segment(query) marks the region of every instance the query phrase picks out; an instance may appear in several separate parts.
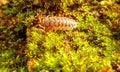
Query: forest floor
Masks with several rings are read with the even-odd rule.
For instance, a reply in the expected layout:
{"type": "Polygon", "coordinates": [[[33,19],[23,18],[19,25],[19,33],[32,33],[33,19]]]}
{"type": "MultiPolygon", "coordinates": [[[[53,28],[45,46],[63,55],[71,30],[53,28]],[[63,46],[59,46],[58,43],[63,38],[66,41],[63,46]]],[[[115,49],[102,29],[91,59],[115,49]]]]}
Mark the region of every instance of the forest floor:
{"type": "MultiPolygon", "coordinates": [[[[120,1],[118,0],[63,0],[25,0],[0,0],[0,71],[7,72],[29,72],[27,71],[34,72],[38,72],[36,71],[45,72],[62,72],[60,71],[67,72],[120,72],[120,1]],[[46,31],[41,28],[39,28],[35,25],[38,25],[40,20],[41,20],[41,17],[65,17],[70,18],[76,21],[78,24],[77,28],[76,28],[72,30],[66,30],[64,29],[68,29],[65,27],[63,28],[64,30],[52,31],[46,31]],[[38,17],[38,21],[34,21],[37,19],[38,17]]],[[[59,19],[64,21],[64,18],[62,19],[63,18],[59,19]]],[[[70,21],[65,20],[67,21],[66,22],[70,23],[70,21]]]]}

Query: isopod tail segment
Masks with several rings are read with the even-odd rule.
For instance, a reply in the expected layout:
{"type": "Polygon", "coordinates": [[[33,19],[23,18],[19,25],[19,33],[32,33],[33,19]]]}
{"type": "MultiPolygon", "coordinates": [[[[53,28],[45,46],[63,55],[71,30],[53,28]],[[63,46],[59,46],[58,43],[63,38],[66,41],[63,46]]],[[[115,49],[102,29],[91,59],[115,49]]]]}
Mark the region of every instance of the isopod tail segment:
{"type": "Polygon", "coordinates": [[[51,17],[42,17],[39,19],[37,19],[37,22],[35,20],[35,24],[36,22],[37,24],[37,27],[45,30],[45,31],[49,31],[53,30],[51,31],[55,30],[53,31],[62,30],[72,30],[77,27],[77,22],[75,20],[65,17],[58,17],[55,16],[51,17]]]}

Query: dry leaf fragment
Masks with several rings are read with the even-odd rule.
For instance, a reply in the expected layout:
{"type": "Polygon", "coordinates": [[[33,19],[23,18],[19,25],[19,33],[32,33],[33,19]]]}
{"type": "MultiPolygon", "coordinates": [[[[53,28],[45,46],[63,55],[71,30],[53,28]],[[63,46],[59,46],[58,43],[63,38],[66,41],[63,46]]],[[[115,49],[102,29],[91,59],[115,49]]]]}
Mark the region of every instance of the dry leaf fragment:
{"type": "Polygon", "coordinates": [[[110,66],[107,66],[103,68],[98,71],[99,72],[109,72],[110,66]]]}
{"type": "Polygon", "coordinates": [[[6,0],[0,0],[0,4],[4,5],[8,3],[8,1],[6,0]]]}

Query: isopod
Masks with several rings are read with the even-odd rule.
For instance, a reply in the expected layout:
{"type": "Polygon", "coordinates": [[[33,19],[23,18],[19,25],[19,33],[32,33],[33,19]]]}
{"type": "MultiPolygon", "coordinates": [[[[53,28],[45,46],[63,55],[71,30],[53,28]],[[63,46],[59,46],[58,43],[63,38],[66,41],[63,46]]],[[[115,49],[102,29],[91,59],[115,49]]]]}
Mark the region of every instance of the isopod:
{"type": "Polygon", "coordinates": [[[42,17],[38,22],[38,27],[41,28],[45,29],[46,30],[72,30],[77,27],[77,22],[75,20],[65,17],[42,17]]]}

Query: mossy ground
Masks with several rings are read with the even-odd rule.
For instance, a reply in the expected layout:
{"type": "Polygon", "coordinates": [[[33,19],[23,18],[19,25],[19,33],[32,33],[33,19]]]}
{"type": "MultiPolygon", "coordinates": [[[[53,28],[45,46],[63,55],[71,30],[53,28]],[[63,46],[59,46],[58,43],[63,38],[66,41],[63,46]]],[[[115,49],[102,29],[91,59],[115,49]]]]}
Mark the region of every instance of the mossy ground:
{"type": "Polygon", "coordinates": [[[0,71],[7,72],[11,71],[20,72],[28,72],[28,71],[32,72],[36,71],[47,72],[51,71],[56,72],[64,71],[62,72],[97,72],[97,71],[101,72],[104,70],[108,70],[111,72],[119,72],[120,70],[120,4],[119,6],[120,2],[119,0],[112,0],[114,1],[108,0],[100,0],[102,1],[90,0],[86,1],[82,0],[53,0],[52,2],[48,0],[20,0],[16,1],[12,0],[6,0],[6,3],[1,0],[0,5],[0,59],[0,71]],[[46,32],[41,29],[31,25],[32,20],[36,17],[34,16],[62,16],[69,17],[74,19],[78,22],[78,26],[76,29],[69,31],[46,31],[46,32]]]}

